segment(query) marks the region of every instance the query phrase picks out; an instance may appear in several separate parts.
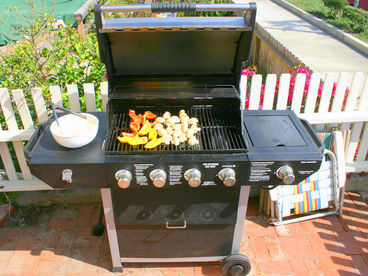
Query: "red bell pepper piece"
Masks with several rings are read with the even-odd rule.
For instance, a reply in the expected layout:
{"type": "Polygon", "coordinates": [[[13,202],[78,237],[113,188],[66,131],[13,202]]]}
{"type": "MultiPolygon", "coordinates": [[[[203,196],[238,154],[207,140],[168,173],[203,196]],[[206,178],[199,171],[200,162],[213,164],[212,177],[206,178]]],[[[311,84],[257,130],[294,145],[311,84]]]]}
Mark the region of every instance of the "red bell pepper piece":
{"type": "Polygon", "coordinates": [[[139,132],[140,128],[140,124],[136,122],[131,122],[130,124],[130,128],[133,133],[135,134],[139,132]]]}
{"type": "Polygon", "coordinates": [[[152,120],[157,118],[157,115],[150,111],[145,111],[144,113],[144,117],[149,120],[152,120]]]}
{"type": "Polygon", "coordinates": [[[134,122],[139,124],[143,124],[145,120],[144,116],[141,114],[140,114],[133,119],[131,120],[134,122]]]}
{"type": "Polygon", "coordinates": [[[129,113],[128,114],[131,119],[134,120],[137,116],[135,112],[135,110],[133,110],[129,109],[129,113]]]}

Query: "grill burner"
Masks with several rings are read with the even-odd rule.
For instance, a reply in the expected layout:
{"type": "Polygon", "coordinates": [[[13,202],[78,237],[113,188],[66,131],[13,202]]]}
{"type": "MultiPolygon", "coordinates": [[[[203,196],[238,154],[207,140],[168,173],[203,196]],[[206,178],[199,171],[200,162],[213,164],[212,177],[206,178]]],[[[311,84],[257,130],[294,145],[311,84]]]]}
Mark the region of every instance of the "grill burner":
{"type": "MultiPolygon", "coordinates": [[[[121,132],[130,132],[129,124],[130,118],[127,113],[117,113],[113,114],[111,132],[106,142],[105,149],[105,154],[121,154],[142,153],[148,154],[164,153],[187,152],[204,153],[208,153],[212,151],[216,151],[216,153],[221,153],[246,152],[247,150],[239,128],[236,123],[237,119],[229,110],[219,109],[208,107],[193,107],[186,111],[189,116],[198,118],[201,131],[195,135],[199,138],[200,143],[191,147],[186,141],[177,146],[172,144],[168,145],[163,143],[153,149],[145,149],[143,145],[132,146],[127,143],[120,143],[117,139],[121,132]]],[[[161,116],[163,112],[153,110],[150,106],[150,111],[154,112],[156,115],[161,116]]],[[[173,114],[178,114],[179,110],[172,109],[169,111],[173,114]]],[[[143,113],[146,109],[136,109],[136,113],[143,113]]]]}

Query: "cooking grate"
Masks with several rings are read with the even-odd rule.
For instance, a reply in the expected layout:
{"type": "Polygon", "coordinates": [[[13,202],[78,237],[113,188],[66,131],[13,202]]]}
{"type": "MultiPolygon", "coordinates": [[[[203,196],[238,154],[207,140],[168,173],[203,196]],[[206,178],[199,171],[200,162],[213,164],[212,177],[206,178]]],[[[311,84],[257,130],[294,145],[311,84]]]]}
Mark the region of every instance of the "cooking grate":
{"type": "MultiPolygon", "coordinates": [[[[213,107],[193,107],[186,111],[189,117],[196,117],[199,121],[198,126],[202,129],[196,135],[200,143],[191,147],[186,141],[177,146],[172,144],[168,145],[163,143],[153,149],[145,149],[143,145],[132,146],[126,143],[120,143],[117,139],[121,132],[130,132],[129,125],[130,119],[127,113],[117,113],[113,115],[110,134],[105,145],[105,154],[111,154],[158,153],[184,153],[188,152],[203,153],[220,153],[243,152],[247,150],[239,128],[236,123],[238,116],[232,113],[228,110],[212,108],[213,107]]],[[[151,108],[149,109],[160,117],[163,113],[157,112],[151,108]]],[[[179,114],[179,110],[168,110],[173,114],[179,114]]],[[[146,110],[140,110],[136,109],[136,114],[143,113],[146,110]]]]}

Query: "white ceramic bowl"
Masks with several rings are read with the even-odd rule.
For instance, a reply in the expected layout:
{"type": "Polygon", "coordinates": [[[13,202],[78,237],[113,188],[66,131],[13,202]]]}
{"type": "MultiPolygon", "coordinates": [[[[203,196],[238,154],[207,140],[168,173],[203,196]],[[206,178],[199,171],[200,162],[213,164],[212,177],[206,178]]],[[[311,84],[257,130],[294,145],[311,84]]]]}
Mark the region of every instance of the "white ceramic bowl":
{"type": "Polygon", "coordinates": [[[93,115],[84,113],[87,117],[87,120],[72,114],[68,114],[57,118],[61,127],[59,127],[56,121],[52,122],[50,126],[50,130],[56,142],[62,146],[69,148],[78,148],[86,145],[92,141],[96,137],[98,130],[99,121],[97,117],[93,115]]]}

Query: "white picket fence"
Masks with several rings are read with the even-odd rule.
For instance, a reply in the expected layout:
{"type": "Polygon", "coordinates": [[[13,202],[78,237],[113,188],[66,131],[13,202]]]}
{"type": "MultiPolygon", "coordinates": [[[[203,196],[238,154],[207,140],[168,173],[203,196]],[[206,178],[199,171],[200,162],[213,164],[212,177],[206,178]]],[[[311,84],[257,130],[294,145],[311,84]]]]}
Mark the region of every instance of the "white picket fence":
{"type": "MultiPolygon", "coordinates": [[[[346,172],[368,172],[368,166],[367,156],[368,144],[368,81],[363,73],[355,73],[350,84],[348,73],[335,74],[331,73],[324,76],[315,72],[311,77],[308,93],[304,104],[303,99],[304,87],[306,78],[305,74],[298,74],[296,79],[295,88],[290,106],[288,104],[290,81],[291,76],[287,74],[280,75],[279,90],[276,96],[275,91],[277,76],[272,74],[267,75],[263,101],[261,95],[262,75],[256,75],[252,77],[250,88],[250,94],[246,95],[247,83],[246,77],[242,76],[240,87],[242,98],[249,96],[249,109],[259,109],[262,102],[262,109],[285,109],[289,108],[295,111],[301,118],[305,118],[318,129],[323,128],[338,128],[342,130],[351,130],[345,149],[346,155],[346,172]],[[319,84],[323,80],[324,86],[318,108],[316,108],[319,84]],[[336,92],[332,99],[332,89],[334,81],[338,82],[336,92]],[[347,86],[351,90],[344,106],[344,97],[347,86]]],[[[29,140],[36,128],[32,118],[22,90],[12,90],[10,94],[7,88],[0,88],[0,104],[6,123],[6,130],[0,129],[0,150],[1,158],[4,168],[1,173],[5,180],[0,180],[0,191],[48,190],[53,188],[32,176],[27,164],[23,151],[23,141],[29,140]],[[21,172],[16,171],[14,164],[16,158],[21,172]],[[9,147],[11,143],[16,156],[12,156],[9,147]],[[16,116],[21,117],[22,125],[17,124],[16,116]],[[15,103],[16,111],[12,108],[15,103]]],[[[66,91],[70,110],[80,111],[80,97],[84,98],[86,105],[86,111],[92,112],[97,111],[94,84],[83,84],[84,92],[78,91],[77,85],[68,85],[66,91]]],[[[34,88],[31,92],[37,117],[39,122],[47,121],[49,114],[40,88],[34,88]]],[[[60,87],[54,86],[50,87],[51,101],[59,105],[64,105],[60,87]]],[[[102,106],[104,110],[107,102],[107,82],[100,83],[102,106]]]]}

